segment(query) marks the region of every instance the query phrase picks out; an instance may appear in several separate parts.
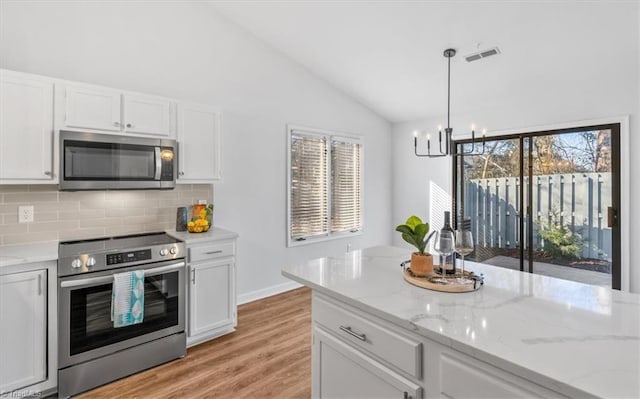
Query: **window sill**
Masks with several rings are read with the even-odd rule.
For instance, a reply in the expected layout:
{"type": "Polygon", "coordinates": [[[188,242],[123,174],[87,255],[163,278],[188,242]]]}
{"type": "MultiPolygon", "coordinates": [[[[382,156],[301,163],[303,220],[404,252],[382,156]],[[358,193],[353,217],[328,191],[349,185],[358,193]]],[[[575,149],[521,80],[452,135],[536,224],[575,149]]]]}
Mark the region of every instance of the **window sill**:
{"type": "Polygon", "coordinates": [[[360,236],[363,234],[363,230],[359,230],[355,232],[346,232],[334,233],[330,235],[326,236],[325,235],[306,238],[305,240],[298,241],[289,239],[286,247],[294,247],[301,246],[323,242],[331,241],[341,239],[360,236]]]}

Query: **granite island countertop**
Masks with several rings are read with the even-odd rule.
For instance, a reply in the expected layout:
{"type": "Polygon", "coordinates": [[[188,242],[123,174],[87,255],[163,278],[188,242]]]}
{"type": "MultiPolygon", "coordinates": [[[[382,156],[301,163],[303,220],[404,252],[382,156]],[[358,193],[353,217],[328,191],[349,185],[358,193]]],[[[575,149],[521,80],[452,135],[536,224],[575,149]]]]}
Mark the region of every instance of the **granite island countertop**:
{"type": "Polygon", "coordinates": [[[467,261],[465,269],[484,274],[485,284],[480,290],[469,293],[446,293],[427,290],[405,283],[399,263],[408,259],[410,250],[394,247],[375,247],[348,253],[341,257],[318,258],[305,263],[287,265],[281,270],[284,276],[390,322],[571,397],[640,398],[640,295],[539,275],[520,272],[467,261]]]}

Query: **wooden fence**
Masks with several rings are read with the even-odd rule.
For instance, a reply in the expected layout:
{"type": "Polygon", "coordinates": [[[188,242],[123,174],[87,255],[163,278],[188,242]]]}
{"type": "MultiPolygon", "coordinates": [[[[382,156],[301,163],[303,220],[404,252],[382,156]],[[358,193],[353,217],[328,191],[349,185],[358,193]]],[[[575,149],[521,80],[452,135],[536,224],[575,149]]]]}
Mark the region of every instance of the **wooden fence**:
{"type": "MultiPolygon", "coordinates": [[[[546,223],[552,224],[557,222],[567,227],[582,237],[582,257],[586,258],[611,260],[611,231],[606,222],[607,209],[611,204],[611,173],[576,173],[534,176],[532,188],[533,192],[532,211],[533,233],[533,246],[537,249],[543,246],[543,241],[537,230],[546,223]]],[[[520,194],[520,179],[515,177],[475,179],[466,182],[464,196],[464,218],[471,218],[471,225],[478,247],[493,248],[518,248],[524,239],[525,248],[529,247],[527,240],[528,222],[525,217],[525,236],[520,238],[519,227],[522,205],[520,194]]],[[[529,177],[524,177],[524,206],[528,203],[529,177]]]]}

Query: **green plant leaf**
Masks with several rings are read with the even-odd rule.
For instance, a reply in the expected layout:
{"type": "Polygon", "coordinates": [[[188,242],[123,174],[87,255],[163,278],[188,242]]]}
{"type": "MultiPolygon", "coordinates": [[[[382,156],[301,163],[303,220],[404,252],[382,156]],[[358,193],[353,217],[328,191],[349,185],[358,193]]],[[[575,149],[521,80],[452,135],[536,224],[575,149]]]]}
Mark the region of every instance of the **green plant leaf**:
{"type": "Polygon", "coordinates": [[[405,224],[411,228],[413,230],[415,230],[416,226],[424,223],[422,221],[418,216],[412,215],[407,220],[405,224]]]}
{"type": "Polygon", "coordinates": [[[414,236],[409,234],[403,233],[402,236],[403,239],[408,243],[412,245],[418,249],[419,251],[419,243],[416,242],[414,236]]]}
{"type": "Polygon", "coordinates": [[[420,224],[415,227],[414,231],[417,238],[420,242],[424,241],[424,239],[429,229],[429,225],[427,224],[420,224]]]}
{"type": "Polygon", "coordinates": [[[400,233],[413,235],[414,233],[414,232],[409,226],[405,225],[400,225],[396,227],[396,231],[400,232],[400,233]]]}

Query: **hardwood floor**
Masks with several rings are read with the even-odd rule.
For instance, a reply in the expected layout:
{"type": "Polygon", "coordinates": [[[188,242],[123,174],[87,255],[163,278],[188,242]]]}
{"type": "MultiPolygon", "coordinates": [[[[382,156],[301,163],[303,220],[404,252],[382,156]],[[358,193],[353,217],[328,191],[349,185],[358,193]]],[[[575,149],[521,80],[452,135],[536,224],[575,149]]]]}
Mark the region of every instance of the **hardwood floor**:
{"type": "Polygon", "coordinates": [[[238,313],[239,320],[236,332],[190,348],[186,357],[151,369],[84,393],[79,398],[279,398],[309,398],[311,394],[311,293],[309,288],[302,288],[239,306],[238,313]]]}

